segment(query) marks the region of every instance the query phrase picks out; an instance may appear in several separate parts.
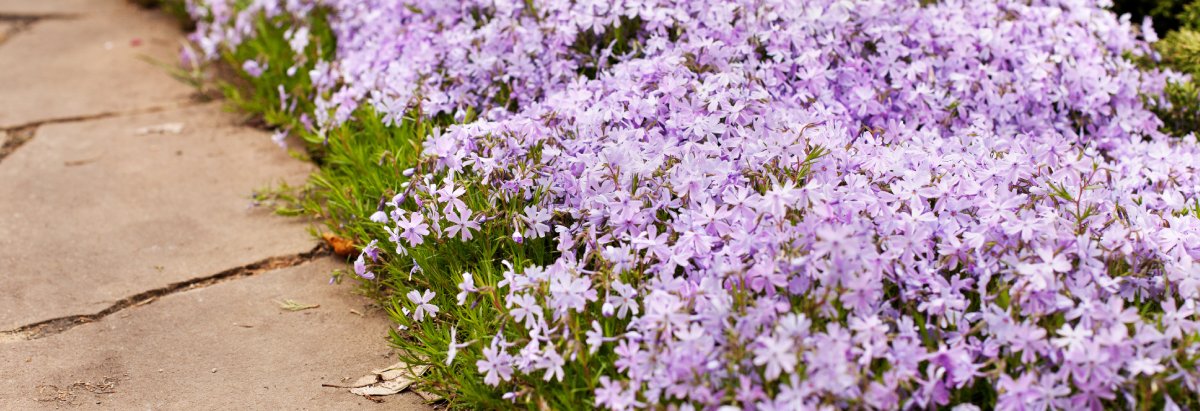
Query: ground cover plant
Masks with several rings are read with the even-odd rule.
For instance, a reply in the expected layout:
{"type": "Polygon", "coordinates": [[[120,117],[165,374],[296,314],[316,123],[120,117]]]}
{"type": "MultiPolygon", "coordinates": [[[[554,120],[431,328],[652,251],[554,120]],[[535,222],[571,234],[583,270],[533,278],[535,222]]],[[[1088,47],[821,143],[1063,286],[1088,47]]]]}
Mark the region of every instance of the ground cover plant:
{"type": "Polygon", "coordinates": [[[1200,130],[1200,88],[1196,82],[1196,76],[1200,76],[1200,0],[1184,5],[1174,20],[1179,21],[1179,29],[1168,32],[1163,39],[1155,44],[1155,48],[1159,51],[1158,62],[1188,76],[1170,79],[1166,87],[1166,98],[1164,103],[1156,106],[1155,111],[1164,122],[1165,129],[1178,135],[1200,130]]]}
{"type": "Polygon", "coordinates": [[[198,26],[188,64],[219,59],[236,68],[242,77],[225,88],[232,101],[304,141],[321,170],[288,211],[326,216],[330,229],[361,244],[353,271],[389,308],[398,325],[390,338],[410,362],[431,365],[421,384],[461,408],[526,408],[808,409],[812,408],[1185,409],[1200,407],[1200,333],[1195,304],[1200,295],[1200,151],[1187,112],[1180,40],[1158,42],[1151,28],[1088,1],[615,1],[208,1],[187,5],[198,26]]]}

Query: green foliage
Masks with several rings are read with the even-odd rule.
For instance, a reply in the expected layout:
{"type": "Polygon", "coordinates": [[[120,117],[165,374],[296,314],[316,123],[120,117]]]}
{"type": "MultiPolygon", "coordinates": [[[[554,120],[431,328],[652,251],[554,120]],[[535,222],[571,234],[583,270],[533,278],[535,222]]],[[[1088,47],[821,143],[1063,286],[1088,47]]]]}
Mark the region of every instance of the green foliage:
{"type": "Polygon", "coordinates": [[[1200,0],[1196,0],[1182,9],[1177,18],[1180,23],[1180,29],[1169,33],[1156,45],[1156,49],[1162,54],[1162,65],[1192,76],[1191,80],[1179,82],[1169,82],[1166,88],[1166,103],[1156,107],[1156,112],[1163,121],[1165,130],[1174,135],[1185,135],[1192,132],[1200,132],[1200,87],[1196,84],[1200,74],[1200,0]]]}
{"type": "MultiPolygon", "coordinates": [[[[507,313],[504,293],[497,286],[509,264],[520,267],[547,264],[557,258],[555,249],[547,238],[513,242],[507,222],[527,205],[522,201],[499,203],[470,188],[463,199],[472,210],[484,210],[496,217],[484,223],[472,242],[442,238],[409,248],[406,258],[390,257],[372,266],[378,280],[360,280],[363,292],[379,301],[400,328],[390,331],[390,340],[409,364],[428,364],[431,369],[419,379],[418,388],[446,397],[452,408],[481,409],[511,409],[515,405],[502,398],[507,391],[522,393],[516,406],[531,409],[590,409],[590,396],[616,355],[609,346],[590,353],[583,339],[594,320],[609,337],[625,329],[627,320],[601,316],[599,302],[591,302],[585,311],[558,325],[569,328],[575,339],[554,348],[565,357],[578,359],[566,362],[563,380],[546,381],[543,374],[515,374],[503,390],[485,384],[474,366],[493,336],[499,334],[518,346],[528,343],[528,337],[507,313]],[[433,303],[443,310],[431,319],[416,323],[405,312],[416,308],[404,295],[410,291],[435,291],[433,303]],[[462,306],[454,298],[465,273],[471,273],[480,292],[470,295],[462,306]],[[447,364],[447,346],[460,345],[455,360],[447,364]]],[[[269,126],[291,130],[307,142],[306,149],[321,166],[305,187],[283,187],[263,191],[256,199],[275,203],[278,213],[319,218],[329,232],[354,241],[360,248],[376,238],[384,248],[391,245],[381,226],[365,218],[381,208],[408,180],[406,170],[431,167],[420,160],[423,139],[436,127],[451,123],[449,118],[424,119],[416,113],[389,127],[368,105],[358,109],[349,121],[320,135],[304,127],[299,114],[313,112],[312,96],[317,93],[308,74],[317,61],[331,57],[336,45],[325,11],[319,9],[302,22],[284,20],[292,17],[258,18],[257,33],[233,50],[223,50],[225,76],[220,77],[220,89],[237,109],[260,117],[269,126]],[[309,26],[311,42],[301,55],[291,49],[285,35],[288,27],[309,26]],[[255,59],[265,69],[258,78],[245,72],[240,62],[255,59]],[[282,95],[299,96],[293,107],[282,95]]],[[[1199,98],[1195,81],[1169,85],[1167,103],[1158,108],[1168,131],[1179,136],[1198,129],[1199,98]]],[[[636,32],[640,22],[632,19],[598,33],[588,32],[573,46],[586,51],[612,44],[616,55],[640,52],[636,32]]],[[[1196,53],[1195,25],[1169,34],[1159,47],[1166,66],[1199,74],[1196,53]]],[[[955,392],[955,401],[995,405],[994,388],[982,380],[973,387],[955,392]]],[[[822,147],[812,147],[808,161],[795,170],[783,170],[792,182],[803,183],[811,162],[826,152],[822,147]]],[[[593,267],[603,276],[637,286],[642,280],[637,272],[615,272],[605,267],[593,267]]],[[[1078,193],[1052,184],[1051,191],[1063,201],[1074,202],[1078,193]]],[[[1200,26],[1200,0],[1181,15],[1200,26]]],[[[582,74],[589,75],[612,60],[585,62],[582,74]]],[[[458,182],[477,186],[483,184],[479,176],[458,175],[458,182]]],[[[500,92],[496,102],[502,106],[519,105],[500,92]]],[[[923,333],[924,342],[931,346],[940,337],[923,333]]],[[[735,289],[735,309],[747,303],[735,289]]],[[[796,301],[793,307],[808,307],[817,303],[813,301],[796,301]]],[[[997,304],[1009,306],[1006,290],[997,304]]],[[[405,207],[414,209],[414,199],[407,198],[405,207]]],[[[740,364],[740,358],[728,358],[727,364],[740,364]]],[[[162,0],[164,8],[178,0],[162,0]]],[[[732,356],[745,355],[745,351],[734,350],[732,356]]]]}
{"type": "Polygon", "coordinates": [[[236,71],[236,76],[224,76],[220,81],[222,90],[226,96],[239,110],[259,116],[270,126],[291,130],[305,139],[319,155],[318,143],[324,143],[324,138],[307,131],[300,118],[300,113],[312,113],[316,107],[311,97],[317,94],[309,73],[317,62],[332,56],[336,49],[336,43],[328,21],[328,11],[318,7],[305,22],[289,21],[293,18],[286,13],[271,19],[261,18],[255,23],[257,35],[242,43],[234,50],[224,50],[222,56],[229,67],[236,71]],[[294,27],[302,24],[310,28],[310,41],[303,55],[296,55],[285,36],[288,27],[294,27]],[[241,63],[250,60],[258,61],[262,70],[261,76],[255,77],[242,70],[241,63]]]}
{"type": "MultiPolygon", "coordinates": [[[[429,167],[420,163],[421,143],[434,127],[449,124],[449,118],[423,119],[415,112],[396,125],[384,125],[381,116],[365,105],[352,114],[352,119],[320,136],[303,127],[299,114],[313,111],[312,100],[303,98],[293,107],[287,107],[279,92],[280,84],[288,96],[311,96],[316,92],[308,75],[316,61],[333,53],[335,44],[324,13],[318,11],[306,22],[279,21],[262,17],[256,22],[257,35],[223,54],[225,75],[218,79],[222,91],[237,109],[260,117],[269,126],[290,129],[306,141],[309,153],[318,159],[321,166],[304,188],[283,186],[261,190],[254,199],[272,205],[279,214],[317,218],[324,222],[325,229],[362,247],[377,238],[384,247],[391,246],[381,225],[366,220],[407,181],[405,169],[429,167]],[[296,55],[285,38],[286,28],[301,23],[310,26],[312,42],[302,55],[296,55]],[[240,63],[248,60],[257,60],[265,69],[258,78],[245,73],[240,63]],[[288,77],[287,72],[291,66],[299,67],[288,77]]],[[[419,388],[445,397],[452,408],[485,409],[510,409],[514,404],[504,399],[502,389],[486,385],[474,365],[493,336],[500,334],[516,344],[526,344],[528,338],[503,308],[506,294],[496,287],[508,265],[550,264],[556,257],[549,239],[530,239],[521,244],[511,240],[506,218],[502,217],[483,223],[474,240],[443,239],[408,248],[408,257],[383,261],[372,266],[378,280],[360,280],[364,293],[378,300],[402,329],[393,330],[389,338],[402,357],[412,364],[428,364],[432,368],[420,379],[419,388]],[[419,324],[403,313],[415,307],[404,295],[411,290],[436,292],[433,302],[444,310],[419,324]],[[456,305],[457,286],[468,271],[482,291],[472,296],[465,305],[456,305]],[[459,348],[456,360],[446,365],[451,328],[456,331],[459,348]]],[[[583,314],[562,325],[571,328],[576,340],[556,349],[564,356],[576,356],[580,361],[567,361],[563,381],[545,381],[542,374],[518,375],[504,387],[535,395],[522,396],[518,406],[534,409],[579,409],[591,406],[589,398],[607,364],[614,361],[611,347],[591,354],[582,340],[595,319],[609,336],[625,328],[625,320],[602,317],[597,303],[583,314]]],[[[496,204],[474,189],[462,198],[473,209],[510,216],[520,213],[526,203],[496,204]]],[[[480,178],[460,175],[457,179],[468,184],[481,184],[480,178]]],[[[602,41],[607,41],[610,34],[621,40],[622,34],[606,33],[602,41]]],[[[624,278],[625,282],[637,284],[638,278],[624,278]]],[[[405,205],[414,209],[411,197],[405,205]]]]}
{"type": "Polygon", "coordinates": [[[1168,82],[1165,91],[1166,102],[1155,107],[1154,111],[1163,122],[1163,130],[1171,135],[1183,136],[1196,131],[1200,137],[1200,90],[1197,86],[1195,78],[1189,81],[1179,82],[1168,82]]]}
{"type": "Polygon", "coordinates": [[[164,13],[178,21],[183,28],[190,31],[194,28],[194,23],[187,11],[186,6],[186,0],[128,0],[131,2],[143,8],[157,8],[163,11],[164,13]]]}
{"type": "Polygon", "coordinates": [[[1152,16],[1157,31],[1167,34],[1153,46],[1161,57],[1156,61],[1148,57],[1137,58],[1132,56],[1126,56],[1143,68],[1169,69],[1192,76],[1187,80],[1170,80],[1166,85],[1163,98],[1150,101],[1153,111],[1163,122],[1162,131],[1175,136],[1185,136],[1194,132],[1200,137],[1200,87],[1196,84],[1200,76],[1200,0],[1161,0],[1157,1],[1117,1],[1113,10],[1119,13],[1132,13],[1136,23],[1143,16],[1152,16]]]}
{"type": "Polygon", "coordinates": [[[1134,24],[1140,23],[1143,17],[1152,17],[1157,32],[1164,33],[1178,29],[1181,25],[1181,15],[1190,3],[1194,4],[1194,0],[1115,0],[1113,6],[1113,11],[1118,14],[1130,14],[1134,24]]]}

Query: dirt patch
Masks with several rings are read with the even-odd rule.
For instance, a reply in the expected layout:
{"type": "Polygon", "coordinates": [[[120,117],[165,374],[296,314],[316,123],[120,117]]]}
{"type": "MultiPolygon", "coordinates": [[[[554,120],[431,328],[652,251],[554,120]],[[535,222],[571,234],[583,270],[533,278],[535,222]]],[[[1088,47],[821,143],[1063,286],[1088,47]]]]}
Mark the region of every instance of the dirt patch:
{"type": "Polygon", "coordinates": [[[50,402],[60,405],[67,405],[76,406],[81,405],[88,401],[94,401],[97,405],[103,401],[96,398],[104,395],[116,393],[116,389],[120,382],[120,378],[107,376],[97,381],[79,381],[63,386],[48,384],[38,386],[36,400],[43,403],[50,402]],[[81,398],[81,394],[91,394],[88,399],[81,398]]]}

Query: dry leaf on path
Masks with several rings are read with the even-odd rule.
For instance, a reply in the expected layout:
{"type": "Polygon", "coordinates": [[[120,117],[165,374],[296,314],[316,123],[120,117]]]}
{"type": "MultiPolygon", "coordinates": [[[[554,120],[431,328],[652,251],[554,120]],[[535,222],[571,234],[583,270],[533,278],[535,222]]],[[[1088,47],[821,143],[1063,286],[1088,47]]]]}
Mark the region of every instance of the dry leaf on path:
{"type": "Polygon", "coordinates": [[[375,374],[364,376],[359,378],[353,382],[348,384],[334,383],[325,383],[321,385],[325,387],[346,388],[357,388],[364,387],[381,382],[379,375],[375,374]]]}
{"type": "Polygon", "coordinates": [[[336,254],[343,257],[349,256],[351,254],[355,251],[354,243],[350,240],[338,236],[332,233],[327,232],[322,233],[322,237],[331,247],[336,254]]]}
{"type": "Polygon", "coordinates": [[[321,306],[318,304],[306,304],[300,303],[294,300],[288,299],[281,301],[277,301],[281,308],[288,311],[300,311],[310,309],[318,308],[321,306]]]}
{"type": "Polygon", "coordinates": [[[375,370],[369,375],[362,377],[350,384],[321,384],[327,387],[350,388],[350,392],[357,395],[372,397],[392,395],[402,392],[413,384],[416,378],[424,373],[429,369],[429,365],[410,366],[402,361],[388,367],[375,370]]]}
{"type": "Polygon", "coordinates": [[[377,384],[364,387],[350,389],[351,393],[364,396],[385,396],[398,394],[411,385],[412,381],[400,379],[398,380],[385,381],[377,384]]]}

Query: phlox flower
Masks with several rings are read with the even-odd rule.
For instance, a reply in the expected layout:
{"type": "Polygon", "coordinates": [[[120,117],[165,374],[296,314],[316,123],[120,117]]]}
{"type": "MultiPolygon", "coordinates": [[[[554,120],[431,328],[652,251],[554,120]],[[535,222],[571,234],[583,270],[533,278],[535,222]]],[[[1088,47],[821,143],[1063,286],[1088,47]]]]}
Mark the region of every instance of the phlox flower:
{"type": "Polygon", "coordinates": [[[431,317],[436,316],[440,309],[435,305],[431,303],[436,294],[432,291],[427,289],[422,294],[415,290],[410,290],[406,295],[409,301],[416,305],[411,317],[416,321],[422,321],[427,315],[431,317]]]}
{"type": "Polygon", "coordinates": [[[399,234],[399,238],[403,239],[408,242],[410,246],[416,246],[424,243],[424,236],[430,234],[429,225],[424,222],[426,218],[420,213],[412,211],[407,219],[398,219],[396,222],[397,229],[404,230],[399,234]]]}

